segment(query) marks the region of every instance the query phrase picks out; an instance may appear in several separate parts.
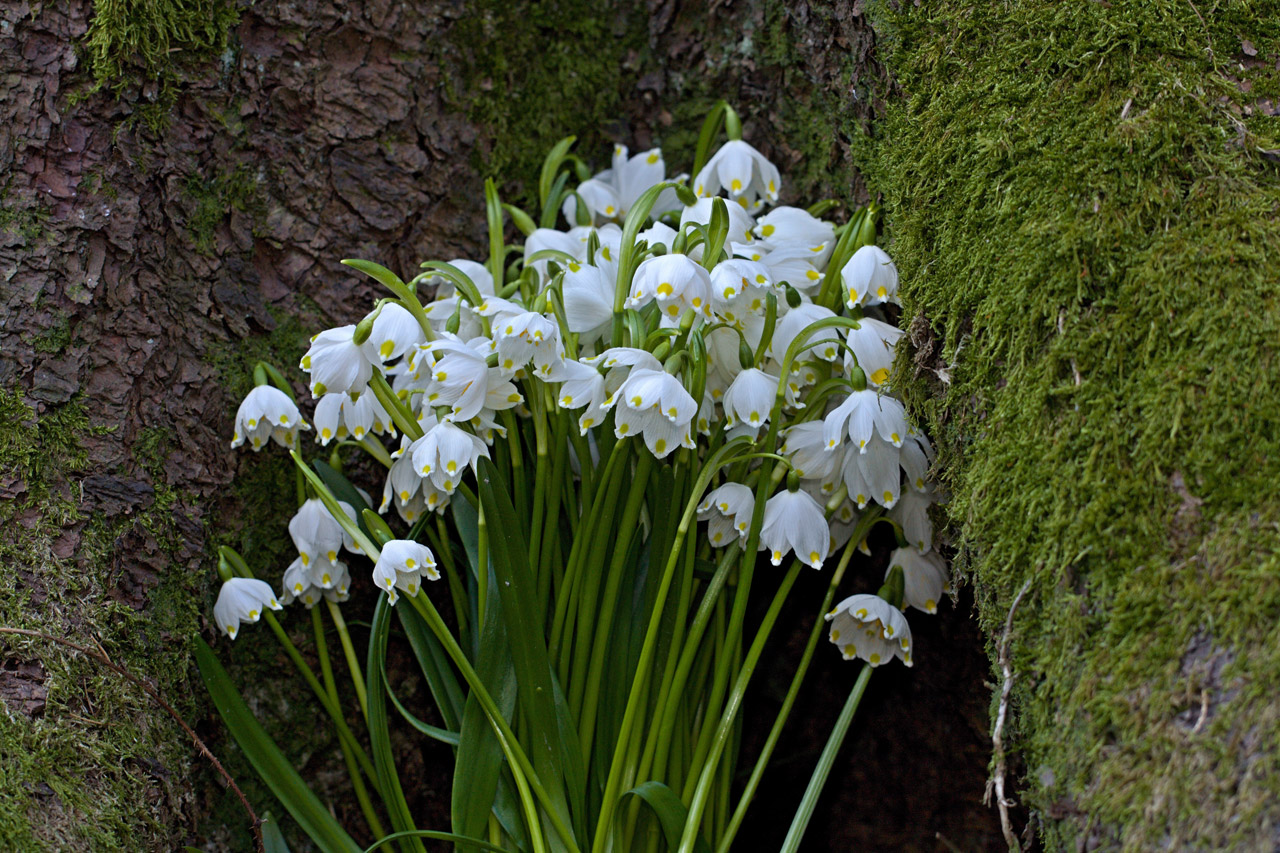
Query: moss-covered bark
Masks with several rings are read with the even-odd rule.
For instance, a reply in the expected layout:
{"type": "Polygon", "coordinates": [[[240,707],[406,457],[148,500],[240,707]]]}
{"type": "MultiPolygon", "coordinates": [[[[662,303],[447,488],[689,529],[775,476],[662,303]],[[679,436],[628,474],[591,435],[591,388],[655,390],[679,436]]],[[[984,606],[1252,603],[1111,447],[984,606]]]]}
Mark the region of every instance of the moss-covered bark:
{"type": "Polygon", "coordinates": [[[1010,740],[1024,772],[1014,794],[1033,810],[1049,849],[1275,849],[1280,815],[1276,746],[1280,741],[1280,418],[1276,353],[1280,327],[1276,266],[1280,194],[1276,150],[1280,7],[1276,3],[1109,2],[933,3],[876,14],[885,60],[904,93],[885,111],[874,186],[885,191],[895,257],[901,269],[917,362],[901,377],[939,443],[970,580],[985,629],[997,636],[1018,588],[1031,580],[1011,637],[1017,679],[1010,740]]]}

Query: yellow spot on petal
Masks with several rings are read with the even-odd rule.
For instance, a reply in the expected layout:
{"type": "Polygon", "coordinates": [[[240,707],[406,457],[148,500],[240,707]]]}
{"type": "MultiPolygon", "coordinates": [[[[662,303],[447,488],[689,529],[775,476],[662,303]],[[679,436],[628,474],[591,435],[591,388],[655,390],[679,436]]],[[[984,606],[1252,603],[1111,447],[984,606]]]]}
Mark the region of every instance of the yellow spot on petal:
{"type": "Polygon", "coordinates": [[[663,282],[657,287],[656,291],[659,296],[665,297],[670,296],[673,292],[673,288],[671,284],[667,282],[663,282]]]}
{"type": "Polygon", "coordinates": [[[666,448],[666,441],[663,439],[658,439],[655,443],[655,449],[657,453],[663,453],[666,448]]]}
{"type": "Polygon", "coordinates": [[[925,608],[927,612],[932,613],[936,612],[936,601],[933,599],[928,599],[925,603],[925,608]]]}
{"type": "Polygon", "coordinates": [[[617,432],[621,435],[626,435],[629,431],[629,425],[624,423],[618,426],[617,432]]]}
{"type": "Polygon", "coordinates": [[[868,658],[869,662],[873,665],[878,665],[881,661],[881,656],[877,653],[873,653],[868,658]]]}
{"type": "Polygon", "coordinates": [[[851,658],[856,656],[856,647],[852,644],[846,644],[843,649],[843,653],[846,658],[851,658]]]}
{"type": "Polygon", "coordinates": [[[742,187],[742,183],[740,179],[734,178],[731,182],[731,190],[735,192],[741,191],[742,187]]]}
{"type": "Polygon", "coordinates": [[[872,382],[878,385],[883,383],[888,379],[889,373],[888,369],[883,367],[873,372],[870,378],[872,382]]]}
{"type": "Polygon", "coordinates": [[[888,503],[893,502],[893,494],[889,491],[885,491],[883,494],[883,499],[884,503],[888,503]]]}
{"type": "Polygon", "coordinates": [[[248,613],[248,617],[252,620],[256,620],[258,617],[258,610],[250,610],[248,613]]]}
{"type": "Polygon", "coordinates": [[[762,236],[767,237],[771,236],[776,230],[774,225],[770,224],[767,224],[762,227],[761,232],[762,236]]]}
{"type": "Polygon", "coordinates": [[[810,555],[810,563],[821,563],[821,557],[817,551],[812,551],[810,555]]]}
{"type": "Polygon", "coordinates": [[[379,349],[379,352],[383,359],[389,358],[394,350],[394,341],[388,339],[382,343],[379,349]]]}
{"type": "Polygon", "coordinates": [[[413,569],[416,564],[416,560],[410,558],[405,561],[405,566],[409,569],[413,569]]]}
{"type": "Polygon", "coordinates": [[[329,573],[324,573],[322,576],[322,585],[328,585],[332,583],[331,577],[329,573]]]}
{"type": "Polygon", "coordinates": [[[656,164],[660,158],[658,154],[655,152],[649,154],[646,160],[648,164],[656,164]]]}
{"type": "Polygon", "coordinates": [[[332,562],[336,561],[337,554],[335,550],[331,550],[327,553],[328,561],[332,562]]]}

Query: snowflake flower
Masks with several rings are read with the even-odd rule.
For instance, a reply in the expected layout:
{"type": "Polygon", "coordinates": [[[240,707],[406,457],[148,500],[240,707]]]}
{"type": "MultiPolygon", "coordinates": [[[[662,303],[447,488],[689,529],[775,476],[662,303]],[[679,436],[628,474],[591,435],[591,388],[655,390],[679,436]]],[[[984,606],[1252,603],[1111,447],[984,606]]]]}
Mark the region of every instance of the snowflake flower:
{"type": "Polygon", "coordinates": [[[845,660],[859,658],[877,667],[897,656],[905,665],[912,666],[910,627],[906,619],[898,609],[877,595],[860,594],[844,599],[824,618],[831,623],[829,638],[841,651],[845,660]]]}

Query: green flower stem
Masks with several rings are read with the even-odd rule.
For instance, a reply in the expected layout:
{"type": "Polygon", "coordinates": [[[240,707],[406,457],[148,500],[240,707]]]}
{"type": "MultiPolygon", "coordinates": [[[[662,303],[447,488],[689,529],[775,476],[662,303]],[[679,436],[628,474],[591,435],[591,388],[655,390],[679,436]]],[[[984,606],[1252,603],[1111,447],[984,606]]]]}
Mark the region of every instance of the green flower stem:
{"type": "MultiPolygon", "coordinates": [[[[351,751],[344,740],[339,737],[339,743],[353,788],[370,832],[376,837],[385,836],[385,831],[369,798],[368,792],[359,768],[351,751]]],[[[325,687],[330,698],[335,704],[339,704],[337,690],[328,653],[320,610],[313,607],[310,611],[318,656],[325,687]]]]}
{"type": "Polygon", "coordinates": [[[327,599],[325,601],[338,633],[363,716],[368,720],[368,702],[366,686],[360,666],[344,619],[339,604],[327,599]]]}
{"type": "Polygon", "coordinates": [[[690,695],[698,695],[685,690],[694,662],[703,646],[703,635],[732,568],[739,559],[735,545],[725,550],[707,587],[680,653],[673,676],[666,678],[659,704],[660,714],[656,715],[657,725],[651,728],[644,758],[639,769],[639,777],[648,778],[651,772],[656,779],[663,773],[671,749],[677,714],[690,695]]]}
{"type": "Polygon", "coordinates": [[[589,767],[594,736],[600,689],[606,658],[606,648],[609,642],[626,560],[633,537],[639,527],[639,517],[654,460],[649,452],[639,452],[630,492],[617,531],[617,540],[612,544],[613,556],[608,569],[606,587],[596,623],[593,627],[594,634],[586,685],[586,692],[578,719],[584,767],[589,767]]]}
{"type": "Polygon", "coordinates": [[[465,634],[468,616],[468,600],[452,550],[446,524],[442,516],[436,515],[436,530],[423,527],[425,532],[436,555],[443,566],[460,635],[465,634]]]}
{"type": "Polygon", "coordinates": [[[413,441],[422,437],[424,433],[416,418],[387,382],[385,377],[379,370],[374,370],[369,382],[369,388],[374,394],[378,401],[388,413],[398,429],[413,441]]]}
{"type": "Polygon", "coordinates": [[[815,806],[868,683],[873,670],[872,665],[864,664],[835,725],[811,778],[782,847],[779,853],[796,853],[813,812],[815,806]]]}
{"type": "MultiPolygon", "coordinates": [[[[352,733],[337,702],[332,700],[287,634],[272,611],[266,610],[262,615],[285,651],[309,685],[333,721],[340,737],[356,756],[362,769],[366,773],[377,791],[376,772],[369,758],[352,733]]],[[[248,578],[254,577],[242,559],[229,548],[222,548],[222,554],[237,575],[248,578]]]]}
{"type": "Polygon", "coordinates": [[[376,771],[370,759],[353,734],[338,704],[331,699],[311,669],[287,635],[274,614],[269,611],[263,615],[287,654],[318,698],[335,725],[340,739],[344,741],[355,756],[363,772],[367,775],[371,786],[382,795],[378,788],[376,771]]]}
{"type": "Polygon", "coordinates": [[[489,542],[487,532],[487,524],[483,505],[477,501],[476,505],[477,513],[477,562],[476,567],[478,607],[476,637],[481,637],[487,605],[489,570],[489,542]]]}
{"type": "MultiPolygon", "coordinates": [[[[794,559],[757,631],[715,732],[714,742],[702,770],[689,810],[678,853],[692,853],[715,775],[716,768],[730,735],[749,682],[786,597],[804,566],[799,560],[794,559]]],[[[729,633],[733,633],[732,621],[729,633]]]]}
{"type": "Polygon", "coordinates": [[[520,425],[516,420],[511,409],[501,411],[501,416],[509,436],[506,444],[510,451],[510,462],[512,478],[509,484],[512,490],[517,517],[521,519],[529,519],[528,492],[521,450],[521,434],[520,425]]]}
{"type": "Polygon", "coordinates": [[[550,516],[545,515],[549,488],[548,471],[549,466],[547,416],[543,393],[544,383],[533,379],[534,385],[530,394],[530,400],[535,437],[535,473],[533,485],[533,505],[530,520],[528,543],[528,561],[536,579],[539,594],[540,612],[546,613],[546,602],[549,596],[551,573],[549,568],[540,561],[545,522],[550,516]]]}
{"type": "Polygon", "coordinates": [[[607,845],[609,831],[622,789],[621,785],[626,758],[638,714],[647,697],[646,691],[666,601],[681,554],[681,548],[696,514],[697,503],[712,478],[726,462],[731,461],[732,453],[745,444],[747,439],[741,438],[725,444],[720,450],[709,456],[698,476],[679,522],[669,557],[659,584],[624,713],[602,800],[601,810],[593,840],[592,853],[602,853],[607,845]]]}
{"type": "MultiPolygon", "coordinates": [[[[563,578],[563,567],[558,560],[553,560],[552,555],[560,534],[560,510],[564,476],[567,465],[567,442],[558,440],[555,447],[550,478],[543,486],[549,492],[544,525],[546,529],[539,550],[533,554],[534,564],[541,573],[539,590],[540,598],[540,613],[549,612],[552,581],[557,589],[561,586],[563,578]]],[[[555,436],[562,436],[571,428],[567,411],[562,410],[557,413],[555,436]]]]}
{"type": "Polygon", "coordinates": [[[610,487],[613,479],[621,468],[625,454],[622,449],[624,445],[617,443],[609,457],[602,474],[595,496],[596,500],[588,500],[584,497],[585,520],[580,520],[579,527],[572,543],[564,574],[564,584],[571,590],[575,590],[574,595],[560,594],[557,598],[549,644],[549,651],[552,657],[558,660],[558,672],[562,685],[566,681],[571,632],[573,628],[573,619],[569,617],[571,613],[576,617],[576,609],[569,607],[576,596],[581,564],[581,554],[596,527],[596,521],[603,510],[600,499],[613,491],[610,487]]]}
{"type": "Polygon", "coordinates": [[[370,437],[365,437],[357,442],[360,447],[373,458],[385,467],[390,468],[393,462],[388,452],[385,447],[381,442],[370,437]]]}
{"type": "Polygon", "coordinates": [[[564,825],[554,802],[539,779],[528,758],[505,719],[464,653],[427,596],[421,595],[405,596],[427,623],[467,682],[494,730],[514,777],[526,810],[528,827],[536,849],[541,842],[541,825],[529,796],[530,790],[542,806],[544,812],[569,853],[580,853],[569,828],[564,825]]]}
{"type": "MultiPolygon", "coordinates": [[[[599,600],[602,579],[615,586],[621,579],[605,571],[607,550],[625,559],[630,533],[634,531],[635,519],[638,519],[639,505],[643,502],[645,484],[634,478],[622,511],[634,506],[632,531],[625,531],[614,522],[623,493],[623,482],[630,466],[625,458],[618,467],[618,482],[610,484],[594,528],[595,532],[587,539],[585,557],[579,552],[580,569],[583,580],[579,594],[576,639],[572,649],[572,672],[569,678],[569,707],[580,728],[585,724],[581,713],[597,622],[604,617],[603,608],[607,605],[599,600]]],[[[630,442],[619,444],[627,455],[630,442]]],[[[638,451],[641,457],[648,455],[646,451],[638,451]]]]}
{"type": "Polygon", "coordinates": [[[717,846],[717,853],[729,853],[730,847],[760,782],[794,704],[825,626],[825,614],[830,610],[835,594],[853,555],[878,516],[873,510],[861,518],[842,554],[816,617],[803,654],[778,714],[741,795],[732,817],[717,846]]]}

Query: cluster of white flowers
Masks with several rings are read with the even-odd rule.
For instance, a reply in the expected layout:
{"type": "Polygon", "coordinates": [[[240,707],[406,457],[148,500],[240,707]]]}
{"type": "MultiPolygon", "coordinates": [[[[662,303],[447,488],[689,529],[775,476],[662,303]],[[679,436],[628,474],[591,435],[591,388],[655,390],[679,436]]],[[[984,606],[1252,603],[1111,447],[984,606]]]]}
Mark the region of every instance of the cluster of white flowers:
{"type": "MultiPolygon", "coordinates": [[[[903,568],[906,605],[933,613],[947,584],[946,563],[935,553],[927,507],[937,499],[927,479],[933,451],[892,394],[894,350],[901,335],[888,308],[898,303],[898,270],[860,219],[840,227],[802,208],[776,205],[782,185],[778,169],[740,138],[724,144],[682,190],[684,204],[671,183],[659,148],[632,155],[618,145],[610,169],[582,182],[562,200],[566,229],[526,229],[521,274],[495,282],[492,268],[464,257],[431,266],[408,286],[435,298],[421,307],[385,299],[362,323],[321,331],[301,360],[314,399],[317,440],[395,441],[379,512],[394,508],[407,523],[447,507],[466,474],[505,434],[510,417],[528,417],[527,398],[542,394],[576,415],[578,428],[593,446],[595,431],[608,427],[618,439],[636,437],[658,460],[744,435],[757,442],[756,451],[781,454],[793,472],[765,504],[757,542],[775,566],[790,554],[815,569],[848,542],[868,505],[882,505],[908,545],[894,553],[891,567],[903,568]],[[647,198],[641,229],[625,218],[647,198]]],[[[336,556],[354,545],[318,501],[308,501],[290,526],[300,557],[287,569],[283,600],[345,597],[349,573],[336,556]]],[[[877,664],[896,656],[910,664],[910,630],[900,612],[874,596],[853,596],[833,611],[831,637],[845,654],[877,664]]],[[[269,438],[291,447],[305,424],[287,395],[263,385],[250,394],[239,411],[234,446],[248,439],[257,449],[269,438]]],[[[756,488],[727,481],[706,495],[697,511],[714,548],[743,547],[750,537],[756,488]]],[[[404,544],[384,551],[375,575],[379,588],[415,595],[423,572],[434,578],[434,561],[404,544]]]]}

